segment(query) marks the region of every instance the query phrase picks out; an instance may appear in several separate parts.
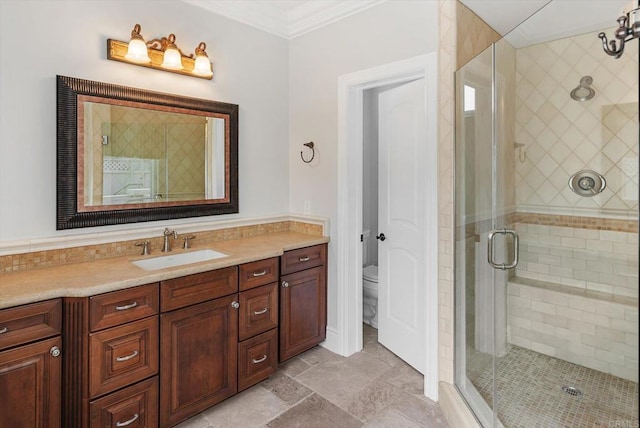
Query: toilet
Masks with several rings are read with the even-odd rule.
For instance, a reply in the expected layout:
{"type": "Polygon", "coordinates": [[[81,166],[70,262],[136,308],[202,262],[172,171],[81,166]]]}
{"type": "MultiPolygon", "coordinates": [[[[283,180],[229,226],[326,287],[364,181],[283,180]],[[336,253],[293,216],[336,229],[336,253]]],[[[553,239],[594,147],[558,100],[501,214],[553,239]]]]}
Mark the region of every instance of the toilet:
{"type": "Polygon", "coordinates": [[[378,266],[370,262],[368,246],[370,231],[364,229],[363,236],[363,318],[363,322],[377,329],[378,325],[378,266]]]}

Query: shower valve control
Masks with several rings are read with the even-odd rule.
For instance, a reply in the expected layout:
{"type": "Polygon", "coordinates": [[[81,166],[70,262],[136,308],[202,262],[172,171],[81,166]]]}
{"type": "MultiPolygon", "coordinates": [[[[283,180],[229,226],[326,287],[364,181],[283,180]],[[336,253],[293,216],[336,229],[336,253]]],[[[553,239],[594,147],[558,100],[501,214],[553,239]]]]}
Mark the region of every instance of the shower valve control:
{"type": "Polygon", "coordinates": [[[380,241],[384,241],[386,238],[384,234],[385,233],[382,233],[378,235],[377,234],[376,239],[379,239],[380,241]]]}

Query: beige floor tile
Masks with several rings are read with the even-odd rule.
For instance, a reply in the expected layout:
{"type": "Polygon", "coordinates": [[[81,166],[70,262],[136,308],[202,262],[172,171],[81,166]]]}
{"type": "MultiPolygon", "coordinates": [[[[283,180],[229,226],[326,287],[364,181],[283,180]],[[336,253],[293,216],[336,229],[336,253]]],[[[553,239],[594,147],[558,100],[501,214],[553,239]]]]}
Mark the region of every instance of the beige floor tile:
{"type": "Polygon", "coordinates": [[[304,428],[331,428],[335,427],[346,428],[356,428],[364,425],[360,421],[335,405],[317,394],[313,394],[297,405],[267,424],[271,428],[291,428],[295,427],[304,428]]]}
{"type": "Polygon", "coordinates": [[[298,381],[338,405],[344,405],[362,389],[392,367],[365,353],[360,352],[351,356],[347,359],[341,360],[329,360],[319,364],[296,377],[298,381]]]}
{"type": "Polygon", "coordinates": [[[372,419],[364,425],[364,428],[420,428],[421,426],[403,416],[403,415],[391,409],[388,409],[378,414],[374,415],[372,419]]]}
{"type": "Polygon", "coordinates": [[[284,371],[279,371],[274,374],[268,379],[260,384],[261,386],[274,394],[284,402],[291,406],[299,402],[313,393],[314,392],[290,377],[284,371]]]}
{"type": "Polygon", "coordinates": [[[259,385],[257,385],[221,403],[202,413],[204,417],[209,423],[212,428],[235,428],[240,427],[245,428],[258,427],[263,426],[280,414],[288,410],[289,406],[274,394],[268,391],[259,385]]]}
{"type": "Polygon", "coordinates": [[[401,396],[402,392],[400,389],[378,379],[361,389],[342,406],[349,413],[364,422],[367,422],[375,418],[376,414],[386,408],[396,399],[401,396]]]}

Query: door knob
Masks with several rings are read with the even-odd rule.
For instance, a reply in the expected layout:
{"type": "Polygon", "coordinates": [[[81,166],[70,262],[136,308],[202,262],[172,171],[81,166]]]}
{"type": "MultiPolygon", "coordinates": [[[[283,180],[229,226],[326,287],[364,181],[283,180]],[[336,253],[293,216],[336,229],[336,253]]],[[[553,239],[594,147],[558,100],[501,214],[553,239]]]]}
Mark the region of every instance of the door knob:
{"type": "Polygon", "coordinates": [[[384,241],[386,238],[384,234],[385,233],[382,233],[378,235],[377,234],[376,239],[379,239],[380,241],[384,241]]]}

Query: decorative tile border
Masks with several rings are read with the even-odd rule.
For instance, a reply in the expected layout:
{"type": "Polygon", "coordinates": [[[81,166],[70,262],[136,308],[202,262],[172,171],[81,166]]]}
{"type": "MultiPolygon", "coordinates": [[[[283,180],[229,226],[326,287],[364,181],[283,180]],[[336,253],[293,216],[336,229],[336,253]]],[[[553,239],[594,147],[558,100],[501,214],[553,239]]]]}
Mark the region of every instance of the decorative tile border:
{"type": "MultiPolygon", "coordinates": [[[[50,249],[0,256],[0,273],[14,272],[73,263],[77,263],[114,257],[139,255],[141,249],[134,245],[144,239],[130,240],[65,248],[50,249]]],[[[322,224],[315,224],[289,220],[268,223],[226,228],[217,230],[189,231],[188,234],[196,234],[197,244],[209,244],[214,242],[238,239],[268,234],[286,232],[296,232],[319,236],[324,236],[324,228],[322,224]]],[[[163,237],[143,238],[150,242],[151,250],[161,248],[163,241],[163,237]]]]}
{"type": "Polygon", "coordinates": [[[638,233],[638,220],[622,220],[606,218],[557,215],[522,213],[516,213],[513,222],[542,225],[567,227],[588,229],[638,233]]]}
{"type": "MultiPolygon", "coordinates": [[[[624,220],[594,217],[573,216],[549,214],[521,213],[510,213],[499,219],[499,224],[504,224],[508,226],[517,223],[564,227],[621,232],[638,233],[639,228],[639,224],[638,220],[624,220]]],[[[492,224],[491,218],[464,225],[457,225],[455,239],[459,240],[463,237],[467,239],[479,234],[489,232],[492,224]]]]}

